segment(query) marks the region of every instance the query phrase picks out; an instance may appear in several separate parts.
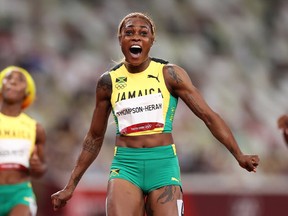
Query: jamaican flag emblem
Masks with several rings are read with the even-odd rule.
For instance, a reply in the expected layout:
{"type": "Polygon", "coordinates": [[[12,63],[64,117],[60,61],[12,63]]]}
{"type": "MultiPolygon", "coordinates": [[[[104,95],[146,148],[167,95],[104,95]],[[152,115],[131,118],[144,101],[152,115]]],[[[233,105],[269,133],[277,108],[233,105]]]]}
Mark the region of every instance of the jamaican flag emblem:
{"type": "Polygon", "coordinates": [[[110,177],[114,176],[118,176],[120,171],[120,169],[111,169],[110,172],[110,177]]]}
{"type": "Polygon", "coordinates": [[[115,88],[118,90],[123,89],[127,86],[127,77],[117,77],[116,80],[115,88]]]}

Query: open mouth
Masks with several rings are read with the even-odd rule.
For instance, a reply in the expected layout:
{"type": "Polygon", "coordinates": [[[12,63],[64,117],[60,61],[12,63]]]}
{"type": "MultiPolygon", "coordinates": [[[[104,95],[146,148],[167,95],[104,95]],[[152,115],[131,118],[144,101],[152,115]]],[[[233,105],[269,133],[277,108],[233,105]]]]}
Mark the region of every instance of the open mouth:
{"type": "Polygon", "coordinates": [[[140,55],[142,51],[142,48],[138,45],[135,45],[131,46],[129,50],[130,50],[131,54],[136,57],[140,55]]]}

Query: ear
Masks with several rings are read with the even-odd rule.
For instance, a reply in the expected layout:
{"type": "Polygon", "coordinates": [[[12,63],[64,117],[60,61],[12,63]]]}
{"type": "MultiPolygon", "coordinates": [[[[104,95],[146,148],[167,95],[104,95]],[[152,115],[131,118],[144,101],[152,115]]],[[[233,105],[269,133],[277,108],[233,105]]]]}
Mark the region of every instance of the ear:
{"type": "Polygon", "coordinates": [[[155,41],[155,38],[153,38],[155,37],[151,38],[151,45],[152,47],[155,41]]]}
{"type": "Polygon", "coordinates": [[[121,36],[122,35],[118,36],[118,40],[120,47],[122,46],[121,41],[121,36]]]}
{"type": "Polygon", "coordinates": [[[26,90],[25,92],[24,99],[24,100],[29,96],[30,92],[26,90]]]}

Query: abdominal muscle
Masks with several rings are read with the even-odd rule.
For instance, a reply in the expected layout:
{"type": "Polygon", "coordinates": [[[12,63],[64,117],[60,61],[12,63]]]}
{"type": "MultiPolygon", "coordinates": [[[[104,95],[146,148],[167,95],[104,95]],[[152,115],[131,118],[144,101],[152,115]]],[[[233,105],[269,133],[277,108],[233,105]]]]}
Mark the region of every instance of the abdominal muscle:
{"type": "Polygon", "coordinates": [[[121,135],[116,137],[116,146],[122,147],[137,148],[150,148],[160,146],[164,146],[174,144],[173,138],[171,133],[161,133],[159,134],[144,135],[138,136],[125,136],[121,135]]]}
{"type": "Polygon", "coordinates": [[[24,182],[30,180],[28,172],[23,171],[19,170],[1,170],[0,173],[0,185],[12,184],[16,184],[24,182]]]}

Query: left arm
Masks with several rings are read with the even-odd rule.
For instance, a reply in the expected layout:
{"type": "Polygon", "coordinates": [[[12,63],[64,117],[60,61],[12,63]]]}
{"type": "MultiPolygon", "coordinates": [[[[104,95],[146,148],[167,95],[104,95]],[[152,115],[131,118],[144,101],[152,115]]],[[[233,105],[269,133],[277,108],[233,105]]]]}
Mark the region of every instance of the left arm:
{"type": "Polygon", "coordinates": [[[31,177],[35,178],[39,178],[43,176],[45,173],[47,169],[46,160],[45,158],[44,147],[46,140],[46,134],[44,128],[38,123],[37,122],[36,129],[36,138],[35,147],[33,153],[32,153],[29,161],[30,163],[30,173],[31,177]]]}
{"type": "Polygon", "coordinates": [[[258,166],[259,160],[258,155],[244,155],[241,151],[231,131],[227,125],[221,117],[215,112],[210,108],[201,95],[197,88],[193,85],[191,80],[186,71],[180,67],[175,65],[167,65],[164,69],[165,82],[171,94],[177,97],[180,97],[193,113],[204,122],[215,138],[219,141],[228,149],[238,162],[240,166],[244,168],[248,171],[252,171],[256,172],[256,167],[258,166]]]}

